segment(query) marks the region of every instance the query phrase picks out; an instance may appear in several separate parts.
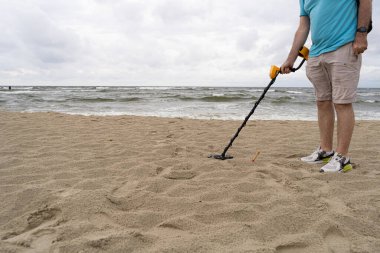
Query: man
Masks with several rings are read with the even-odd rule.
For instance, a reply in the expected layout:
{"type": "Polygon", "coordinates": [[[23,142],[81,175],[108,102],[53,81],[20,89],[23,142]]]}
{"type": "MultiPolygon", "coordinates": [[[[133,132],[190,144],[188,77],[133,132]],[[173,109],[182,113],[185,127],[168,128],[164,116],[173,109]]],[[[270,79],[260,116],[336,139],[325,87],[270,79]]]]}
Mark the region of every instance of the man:
{"type": "Polygon", "coordinates": [[[291,50],[286,60],[281,67],[281,73],[290,73],[298,54],[298,50],[304,45],[310,30],[312,43],[306,70],[308,78],[314,86],[317,103],[320,138],[319,148],[309,156],[301,158],[302,162],[317,163],[328,162],[319,171],[324,172],[345,172],[351,170],[352,166],[348,155],[350,143],[354,128],[355,118],[352,104],[355,100],[361,65],[361,55],[367,48],[367,34],[372,12],[372,0],[361,0],[359,7],[356,0],[300,0],[300,22],[294,38],[291,50]],[[337,146],[335,152],[333,148],[333,140],[335,112],[337,116],[337,146]]]}

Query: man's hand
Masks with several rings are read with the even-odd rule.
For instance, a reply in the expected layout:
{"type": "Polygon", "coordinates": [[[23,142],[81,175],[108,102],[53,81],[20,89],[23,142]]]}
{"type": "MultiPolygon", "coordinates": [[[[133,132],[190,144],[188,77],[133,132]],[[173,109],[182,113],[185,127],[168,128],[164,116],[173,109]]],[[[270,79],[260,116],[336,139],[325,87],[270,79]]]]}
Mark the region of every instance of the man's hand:
{"type": "Polygon", "coordinates": [[[367,37],[367,33],[361,33],[357,32],[356,35],[353,45],[353,51],[355,55],[358,55],[362,53],[366,50],[368,46],[367,37]]]}
{"type": "MultiPolygon", "coordinates": [[[[358,12],[358,18],[357,27],[367,27],[367,29],[370,22],[372,14],[372,0],[361,0],[358,12]]],[[[355,55],[358,55],[362,53],[366,50],[368,46],[367,37],[367,33],[363,33],[357,32],[356,35],[353,45],[353,51],[355,55]]]]}
{"type": "Polygon", "coordinates": [[[283,74],[287,74],[291,72],[291,70],[293,67],[295,61],[293,60],[294,61],[287,59],[281,66],[281,73],[283,74]]]}

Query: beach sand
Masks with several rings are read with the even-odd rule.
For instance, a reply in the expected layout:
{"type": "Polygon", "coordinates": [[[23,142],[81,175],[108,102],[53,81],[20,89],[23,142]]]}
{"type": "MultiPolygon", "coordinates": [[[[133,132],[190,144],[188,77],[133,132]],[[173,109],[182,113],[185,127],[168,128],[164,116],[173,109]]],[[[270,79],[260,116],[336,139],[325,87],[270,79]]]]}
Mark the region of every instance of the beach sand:
{"type": "Polygon", "coordinates": [[[222,161],[206,158],[210,153],[220,153],[240,125],[241,121],[198,120],[124,116],[105,117],[68,115],[55,113],[22,113],[0,112],[0,252],[255,252],[260,253],[339,252],[380,252],[380,121],[357,121],[351,148],[351,157],[355,167],[351,172],[339,174],[320,174],[318,165],[305,164],[298,159],[314,150],[318,142],[317,122],[289,121],[249,121],[229,152],[235,159],[222,161]],[[260,152],[255,162],[251,161],[256,152],[260,152]]]}

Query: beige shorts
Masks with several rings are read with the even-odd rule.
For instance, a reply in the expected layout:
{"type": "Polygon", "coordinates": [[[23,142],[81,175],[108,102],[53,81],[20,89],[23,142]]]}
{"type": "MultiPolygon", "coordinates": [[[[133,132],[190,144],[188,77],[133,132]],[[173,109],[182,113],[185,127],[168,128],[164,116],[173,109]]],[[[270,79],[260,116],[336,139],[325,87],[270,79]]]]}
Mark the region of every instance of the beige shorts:
{"type": "Polygon", "coordinates": [[[308,78],[314,86],[317,101],[332,101],[337,104],[344,104],[356,102],[356,92],[359,80],[361,65],[361,55],[354,55],[352,45],[352,43],[349,43],[332,52],[325,53],[316,57],[310,57],[307,63],[306,73],[308,78]]]}

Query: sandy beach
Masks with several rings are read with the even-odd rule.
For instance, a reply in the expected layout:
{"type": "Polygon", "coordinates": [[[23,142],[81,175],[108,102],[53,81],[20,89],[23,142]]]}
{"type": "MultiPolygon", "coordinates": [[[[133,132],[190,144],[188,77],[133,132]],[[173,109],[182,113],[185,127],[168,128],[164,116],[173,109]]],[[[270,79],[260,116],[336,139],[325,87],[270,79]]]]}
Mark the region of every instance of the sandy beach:
{"type": "Polygon", "coordinates": [[[304,164],[299,158],[310,153],[318,143],[318,123],[307,121],[249,121],[229,152],[235,159],[222,161],[206,158],[210,153],[220,153],[242,121],[194,120],[189,119],[127,116],[77,116],[54,113],[19,113],[2,111],[0,118],[0,252],[244,252],[267,253],[332,252],[375,253],[380,251],[380,121],[357,121],[351,147],[351,157],[355,169],[345,174],[319,174],[320,165],[304,164]],[[253,163],[252,158],[257,152],[261,152],[253,163]]]}

